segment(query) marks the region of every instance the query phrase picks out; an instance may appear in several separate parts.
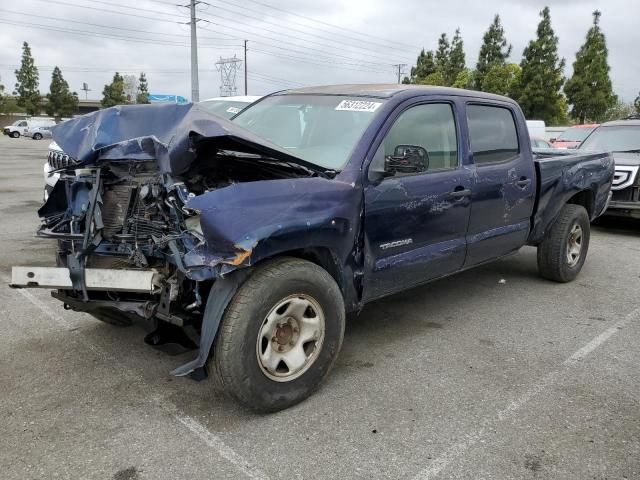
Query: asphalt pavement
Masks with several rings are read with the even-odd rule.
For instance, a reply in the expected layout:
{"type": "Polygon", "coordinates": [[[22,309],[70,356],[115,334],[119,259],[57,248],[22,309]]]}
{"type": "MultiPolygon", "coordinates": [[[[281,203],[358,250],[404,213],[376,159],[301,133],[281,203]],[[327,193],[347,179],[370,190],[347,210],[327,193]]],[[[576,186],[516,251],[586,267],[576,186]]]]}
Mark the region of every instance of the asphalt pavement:
{"type": "Polygon", "coordinates": [[[169,371],[193,357],[193,352],[170,357],[145,345],[141,327],[117,328],[97,321],[88,315],[67,311],[44,290],[14,290],[7,287],[11,265],[53,265],[54,244],[34,237],[43,184],[42,169],[49,141],[0,137],[0,413],[0,479],[104,479],[123,480],[172,479],[639,479],[640,474],[640,223],[615,220],[594,225],[588,258],[579,279],[569,284],[555,284],[537,277],[535,248],[525,248],[513,257],[375,302],[348,323],[344,345],[335,369],[321,389],[307,401],[286,411],[268,415],[251,414],[215,392],[210,383],[169,376],[169,371]]]}

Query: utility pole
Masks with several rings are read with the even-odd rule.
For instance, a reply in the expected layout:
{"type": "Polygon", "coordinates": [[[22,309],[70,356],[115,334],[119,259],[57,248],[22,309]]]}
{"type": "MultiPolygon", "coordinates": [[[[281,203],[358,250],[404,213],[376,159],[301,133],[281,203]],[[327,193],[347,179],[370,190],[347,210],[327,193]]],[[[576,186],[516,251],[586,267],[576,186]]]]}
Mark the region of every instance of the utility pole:
{"type": "Polygon", "coordinates": [[[393,66],[397,67],[397,83],[400,84],[401,82],[401,76],[405,73],[403,68],[407,66],[407,64],[396,64],[393,66]]]}
{"type": "Polygon", "coordinates": [[[196,16],[196,5],[201,2],[195,0],[190,0],[190,16],[191,38],[191,73],[192,95],[192,102],[197,103],[199,100],[199,89],[198,66],[197,41],[196,24],[197,21],[196,16]]]}
{"type": "Polygon", "coordinates": [[[247,40],[244,40],[244,93],[246,97],[248,95],[247,74],[247,40]]]}

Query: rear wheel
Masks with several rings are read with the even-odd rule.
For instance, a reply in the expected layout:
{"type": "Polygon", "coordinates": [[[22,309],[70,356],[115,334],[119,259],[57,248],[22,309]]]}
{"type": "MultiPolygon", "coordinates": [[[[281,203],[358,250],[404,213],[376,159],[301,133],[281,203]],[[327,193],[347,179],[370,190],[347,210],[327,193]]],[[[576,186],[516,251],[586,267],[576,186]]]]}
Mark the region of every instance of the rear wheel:
{"type": "Polygon", "coordinates": [[[209,371],[224,391],[252,410],[267,412],[281,410],[302,401],[317,389],[332,367],[341,346],[345,328],[345,311],[342,295],[337,284],[327,272],[316,264],[295,258],[281,258],[269,262],[258,268],[240,288],[226,310],[214,345],[212,357],[209,362],[209,371]]]}
{"type": "Polygon", "coordinates": [[[35,140],[39,140],[43,138],[42,134],[38,133],[35,133],[32,138],[35,140]]]}
{"type": "Polygon", "coordinates": [[[546,235],[543,241],[538,247],[537,256],[539,272],[542,277],[559,282],[568,282],[573,280],[579,273],[585,261],[589,245],[590,235],[590,225],[588,213],[585,208],[579,205],[567,204],[563,208],[546,235]]]}

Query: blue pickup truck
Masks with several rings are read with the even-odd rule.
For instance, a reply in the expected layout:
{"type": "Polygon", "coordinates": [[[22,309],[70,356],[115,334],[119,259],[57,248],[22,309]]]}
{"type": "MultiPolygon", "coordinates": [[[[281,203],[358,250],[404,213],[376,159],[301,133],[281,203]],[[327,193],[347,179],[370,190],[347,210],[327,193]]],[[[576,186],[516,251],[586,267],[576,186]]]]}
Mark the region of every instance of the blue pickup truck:
{"type": "Polygon", "coordinates": [[[11,286],[48,288],[68,309],[87,312],[100,320],[121,325],[142,320],[151,330],[145,341],[159,348],[175,343],[195,349],[194,359],[171,373],[201,379],[208,377],[243,404],[258,411],[277,411],[303,400],[318,387],[336,359],[342,343],[346,313],[360,311],[367,302],[515,253],[524,245],[537,246],[539,273],[557,283],[571,281],[581,270],[589,248],[590,222],[607,208],[615,163],[608,153],[589,153],[536,159],[532,153],[524,117],[518,105],[508,98],[466,90],[398,85],[343,85],[284,91],[265,97],[227,122],[193,105],[150,105],[114,107],[68,121],[54,129],[54,138],[70,159],[56,168],[61,177],[39,212],[42,222],[37,236],[58,241],[56,267],[13,267],[11,286]]]}

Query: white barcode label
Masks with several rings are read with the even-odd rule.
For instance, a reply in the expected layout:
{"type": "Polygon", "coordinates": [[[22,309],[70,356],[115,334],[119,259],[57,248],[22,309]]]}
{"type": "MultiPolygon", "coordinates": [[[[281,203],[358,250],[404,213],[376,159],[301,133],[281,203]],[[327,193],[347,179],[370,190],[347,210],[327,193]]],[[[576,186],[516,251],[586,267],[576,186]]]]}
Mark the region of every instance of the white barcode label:
{"type": "Polygon", "coordinates": [[[227,110],[228,113],[238,114],[241,110],[240,108],[234,107],[229,107],[227,110]]]}
{"type": "Polygon", "coordinates": [[[378,107],[383,103],[379,102],[369,101],[363,100],[342,100],[334,110],[349,111],[375,112],[378,107]]]}

